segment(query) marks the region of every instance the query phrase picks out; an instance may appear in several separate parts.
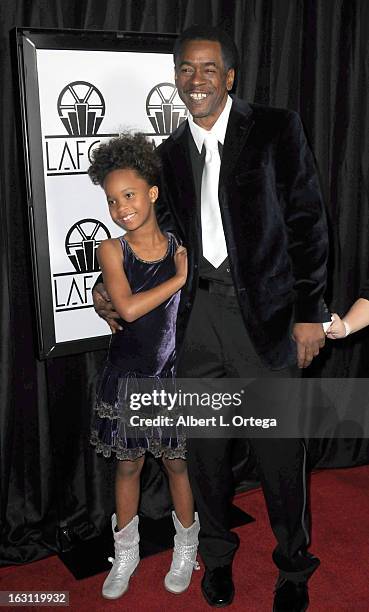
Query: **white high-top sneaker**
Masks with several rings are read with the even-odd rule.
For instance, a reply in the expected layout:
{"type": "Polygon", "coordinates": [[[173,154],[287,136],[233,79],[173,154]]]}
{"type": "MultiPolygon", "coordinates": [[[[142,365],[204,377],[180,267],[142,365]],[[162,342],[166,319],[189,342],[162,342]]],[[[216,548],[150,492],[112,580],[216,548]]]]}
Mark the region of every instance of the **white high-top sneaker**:
{"type": "Polygon", "coordinates": [[[123,528],[118,532],[114,531],[117,524],[116,515],[112,515],[112,527],[114,539],[115,559],[109,556],[109,561],[114,564],[103,584],[102,593],[103,597],[110,599],[114,599],[118,598],[126,592],[128,588],[130,578],[139,563],[139,537],[138,528],[139,518],[137,515],[123,528]]]}
{"type": "Polygon", "coordinates": [[[165,578],[164,583],[166,590],[172,593],[178,594],[184,592],[188,587],[191,581],[192,571],[201,569],[196,559],[198,544],[198,535],[200,528],[197,512],[195,514],[195,522],[188,528],[184,528],[173,510],[172,516],[176,532],[174,539],[174,546],[172,562],[170,569],[165,578]]]}

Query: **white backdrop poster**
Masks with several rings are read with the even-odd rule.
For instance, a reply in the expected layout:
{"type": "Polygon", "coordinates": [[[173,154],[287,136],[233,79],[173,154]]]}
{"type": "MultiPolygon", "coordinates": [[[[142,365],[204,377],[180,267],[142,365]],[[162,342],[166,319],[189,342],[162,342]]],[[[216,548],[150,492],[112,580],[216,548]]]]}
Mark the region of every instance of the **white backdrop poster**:
{"type": "Polygon", "coordinates": [[[101,143],[125,130],[142,131],[158,146],[186,117],[187,112],[174,87],[173,57],[171,53],[160,53],[46,49],[36,49],[36,55],[41,127],[42,151],[52,298],[55,335],[55,343],[61,343],[102,336],[110,333],[106,323],[97,316],[92,305],[92,288],[99,273],[96,250],[102,240],[120,235],[123,231],[111,221],[103,190],[92,184],[86,172],[89,165],[92,150],[101,143]]]}

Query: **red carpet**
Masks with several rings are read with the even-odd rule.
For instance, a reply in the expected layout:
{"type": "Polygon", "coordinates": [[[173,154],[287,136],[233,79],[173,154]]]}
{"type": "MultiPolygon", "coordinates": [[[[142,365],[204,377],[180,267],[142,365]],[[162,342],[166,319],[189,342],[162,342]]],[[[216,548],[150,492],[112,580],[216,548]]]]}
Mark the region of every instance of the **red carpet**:
{"type": "MultiPolygon", "coordinates": [[[[310,612],[369,612],[369,466],[350,469],[322,471],[312,476],[311,503],[313,514],[313,537],[311,550],[321,559],[321,566],[310,581],[310,612]]],[[[70,592],[70,606],[73,611],[84,612],[112,610],[139,612],[166,612],[174,609],[178,612],[203,612],[211,609],[202,598],[199,590],[202,571],[194,572],[194,578],[188,591],[179,597],[165,592],[162,582],[170,564],[171,551],[142,560],[136,575],[131,579],[130,591],[118,601],[110,602],[100,597],[100,589],[103,579],[101,575],[77,582],[56,556],[24,566],[0,569],[0,590],[65,590],[70,592]]],[[[238,496],[235,503],[256,518],[256,522],[242,527],[237,530],[241,538],[241,545],[234,564],[234,577],[236,589],[235,602],[227,609],[237,612],[271,612],[272,594],[276,574],[271,558],[274,541],[269,526],[262,494],[258,489],[238,496]]]]}

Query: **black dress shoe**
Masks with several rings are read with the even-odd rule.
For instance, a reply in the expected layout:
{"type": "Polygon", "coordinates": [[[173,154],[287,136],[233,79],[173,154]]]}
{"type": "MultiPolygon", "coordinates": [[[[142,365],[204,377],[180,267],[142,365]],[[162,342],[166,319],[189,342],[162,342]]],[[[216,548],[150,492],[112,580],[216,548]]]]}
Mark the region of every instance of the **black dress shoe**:
{"type": "Polygon", "coordinates": [[[234,585],[232,579],[232,564],[219,567],[211,570],[206,568],[201,584],[202,592],[208,604],[214,607],[224,607],[232,603],[234,596],[234,585]]]}
{"type": "Polygon", "coordinates": [[[274,600],[273,612],[302,612],[306,611],[309,605],[309,600],[307,582],[293,582],[287,579],[280,579],[277,584],[274,600]]]}

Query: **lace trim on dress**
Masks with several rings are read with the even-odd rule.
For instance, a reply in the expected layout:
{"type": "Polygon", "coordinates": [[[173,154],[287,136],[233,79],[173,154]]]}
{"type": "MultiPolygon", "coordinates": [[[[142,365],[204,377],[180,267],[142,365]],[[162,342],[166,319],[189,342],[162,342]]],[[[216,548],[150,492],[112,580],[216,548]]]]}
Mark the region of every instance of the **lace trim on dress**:
{"type": "Polygon", "coordinates": [[[177,443],[177,447],[163,446],[163,442],[154,440],[150,442],[147,447],[139,447],[130,449],[123,446],[115,448],[108,444],[102,443],[98,436],[98,432],[94,429],[91,433],[90,442],[95,448],[96,452],[103,455],[105,458],[109,458],[114,454],[118,460],[135,460],[143,456],[147,451],[153,454],[155,458],[178,459],[186,459],[186,437],[179,437],[177,443]]]}
{"type": "Polygon", "coordinates": [[[164,390],[169,391],[175,391],[174,367],[161,373],[161,376],[146,376],[141,378],[136,372],[127,372],[123,378],[118,369],[112,368],[112,364],[108,363],[104,369],[97,390],[96,403],[93,413],[90,442],[94,445],[97,452],[108,458],[113,454],[120,460],[135,460],[149,451],[156,457],[164,457],[169,459],[186,458],[186,440],[183,427],[174,424],[180,413],[176,407],[169,412],[167,406],[159,406],[155,405],[141,406],[139,410],[132,410],[130,403],[132,393],[138,393],[164,390]],[[170,416],[173,420],[173,425],[131,425],[131,419],[133,415],[138,415],[143,418],[151,419],[162,416],[170,416]]]}

